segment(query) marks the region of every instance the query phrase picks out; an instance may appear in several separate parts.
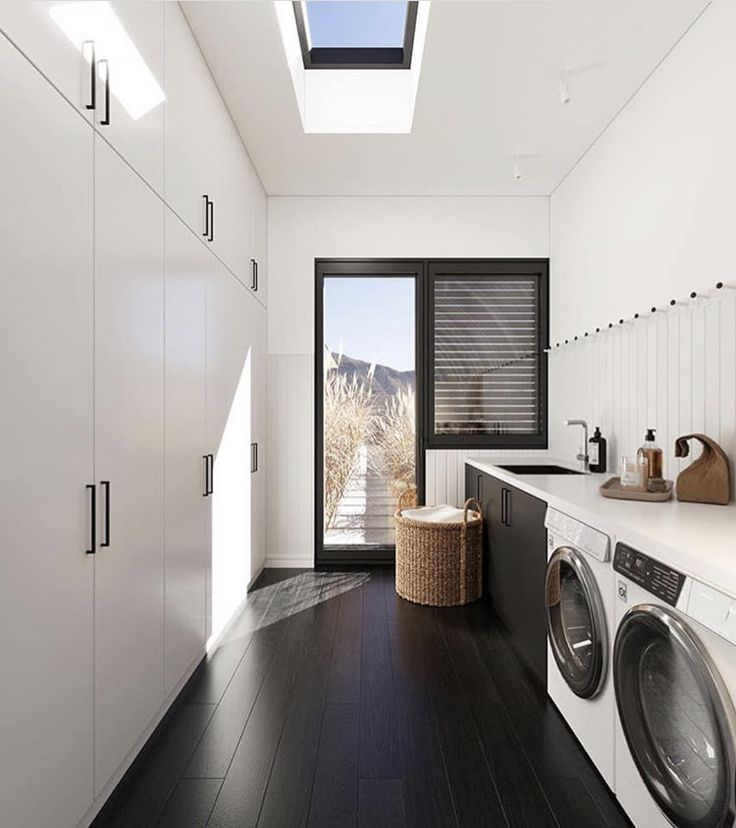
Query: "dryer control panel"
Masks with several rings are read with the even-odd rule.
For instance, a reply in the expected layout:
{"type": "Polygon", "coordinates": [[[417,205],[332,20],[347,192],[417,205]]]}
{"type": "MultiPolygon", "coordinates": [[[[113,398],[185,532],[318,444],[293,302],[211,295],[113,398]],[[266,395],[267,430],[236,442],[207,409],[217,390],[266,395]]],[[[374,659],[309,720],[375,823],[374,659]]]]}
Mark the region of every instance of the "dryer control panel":
{"type": "Polygon", "coordinates": [[[673,606],[677,604],[685,579],[684,575],[632,548],[620,542],[616,546],[613,566],[616,571],[624,575],[632,581],[662,600],[673,606]]]}

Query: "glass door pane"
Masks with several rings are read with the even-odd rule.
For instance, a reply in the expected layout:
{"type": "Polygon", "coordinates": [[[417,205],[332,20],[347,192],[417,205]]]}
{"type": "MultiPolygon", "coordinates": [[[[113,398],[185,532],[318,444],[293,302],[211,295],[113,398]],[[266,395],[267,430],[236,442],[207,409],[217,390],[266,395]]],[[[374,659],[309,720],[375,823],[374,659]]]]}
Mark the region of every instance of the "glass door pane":
{"type": "Polygon", "coordinates": [[[323,284],[323,427],[324,547],[389,547],[394,545],[393,516],[398,496],[403,490],[416,488],[415,278],[411,277],[326,276],[323,284]]]}

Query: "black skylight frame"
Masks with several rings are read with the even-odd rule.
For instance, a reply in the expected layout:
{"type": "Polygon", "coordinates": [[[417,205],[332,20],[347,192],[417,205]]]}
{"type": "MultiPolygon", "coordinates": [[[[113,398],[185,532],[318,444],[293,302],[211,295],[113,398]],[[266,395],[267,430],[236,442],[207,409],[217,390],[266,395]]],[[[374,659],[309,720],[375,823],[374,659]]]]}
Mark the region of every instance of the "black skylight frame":
{"type": "Polygon", "coordinates": [[[294,0],[293,6],[302,54],[305,69],[410,69],[414,42],[418,5],[417,0],[408,0],[403,47],[396,48],[388,47],[325,47],[309,48],[304,13],[301,0],[294,0]]]}

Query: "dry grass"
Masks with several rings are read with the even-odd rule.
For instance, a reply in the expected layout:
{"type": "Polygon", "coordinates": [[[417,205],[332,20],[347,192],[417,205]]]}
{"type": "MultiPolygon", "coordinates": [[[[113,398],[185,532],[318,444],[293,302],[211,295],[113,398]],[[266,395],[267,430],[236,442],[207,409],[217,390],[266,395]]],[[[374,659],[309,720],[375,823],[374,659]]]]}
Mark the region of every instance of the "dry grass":
{"type": "Polygon", "coordinates": [[[372,374],[366,381],[353,377],[349,380],[336,369],[331,369],[326,376],[324,390],[324,500],[325,532],[333,526],[338,508],[354,470],[359,449],[367,439],[373,408],[371,389],[372,374]]]}
{"type": "Polygon", "coordinates": [[[376,412],[371,424],[370,440],[379,449],[372,455],[374,469],[387,480],[393,494],[397,497],[404,489],[415,487],[416,455],[415,425],[416,413],[415,391],[408,389],[399,392],[387,400],[382,410],[376,412]]]}

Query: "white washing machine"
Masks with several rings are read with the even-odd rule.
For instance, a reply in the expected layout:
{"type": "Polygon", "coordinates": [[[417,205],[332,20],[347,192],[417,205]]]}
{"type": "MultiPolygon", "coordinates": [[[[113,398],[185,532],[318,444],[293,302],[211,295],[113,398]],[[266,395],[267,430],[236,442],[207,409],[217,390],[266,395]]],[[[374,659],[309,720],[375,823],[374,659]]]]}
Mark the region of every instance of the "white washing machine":
{"type": "Polygon", "coordinates": [[[623,543],[617,543],[614,558],[616,585],[616,634],[612,664],[617,706],[616,729],[616,792],[620,803],[637,828],[730,828],[736,824],[736,712],[736,600],[683,574],[623,543]]]}
{"type": "Polygon", "coordinates": [[[614,578],[611,563],[611,544],[609,536],[551,508],[546,513],[545,524],[548,530],[548,561],[545,582],[545,595],[548,654],[548,693],[610,788],[614,790],[615,701],[610,671],[611,644],[614,627],[614,578]]]}

